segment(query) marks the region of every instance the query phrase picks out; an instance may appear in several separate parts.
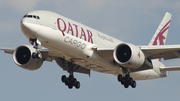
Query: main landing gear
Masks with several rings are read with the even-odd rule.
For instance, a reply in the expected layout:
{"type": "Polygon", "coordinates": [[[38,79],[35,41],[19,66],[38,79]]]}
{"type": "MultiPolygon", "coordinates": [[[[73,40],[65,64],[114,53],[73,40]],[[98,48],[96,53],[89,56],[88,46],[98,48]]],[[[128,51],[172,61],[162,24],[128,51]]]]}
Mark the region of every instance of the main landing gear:
{"type": "Polygon", "coordinates": [[[80,82],[76,80],[78,79],[74,78],[73,72],[77,69],[79,68],[77,67],[76,66],[76,65],[71,62],[67,62],[66,65],[68,68],[69,77],[66,77],[64,74],[61,78],[62,82],[65,83],[66,87],[67,85],[70,90],[71,88],[72,90],[73,86],[77,89],[81,88],[80,87],[80,82]]]}
{"type": "Polygon", "coordinates": [[[66,87],[67,85],[70,90],[71,88],[72,90],[73,86],[77,88],[75,89],[79,89],[80,87],[80,82],[76,80],[77,79],[73,77],[75,76],[71,75],[68,77],[67,78],[64,74],[61,79],[64,84],[65,82],[66,87]]]}
{"type": "Polygon", "coordinates": [[[126,77],[123,77],[120,73],[117,77],[118,81],[121,82],[122,86],[123,84],[125,88],[128,88],[130,86],[133,88],[137,87],[136,86],[136,81],[134,81],[132,77],[130,77],[129,73],[124,76],[126,77]]]}

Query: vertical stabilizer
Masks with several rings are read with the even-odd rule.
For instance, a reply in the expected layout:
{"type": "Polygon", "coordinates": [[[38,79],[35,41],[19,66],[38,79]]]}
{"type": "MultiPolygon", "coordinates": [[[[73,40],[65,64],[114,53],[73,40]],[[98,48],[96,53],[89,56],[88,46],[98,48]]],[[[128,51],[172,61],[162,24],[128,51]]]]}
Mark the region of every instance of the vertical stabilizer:
{"type": "Polygon", "coordinates": [[[169,13],[167,11],[164,17],[158,27],[156,31],[149,44],[150,45],[164,45],[166,41],[169,27],[171,19],[171,16],[173,16],[169,13]]]}

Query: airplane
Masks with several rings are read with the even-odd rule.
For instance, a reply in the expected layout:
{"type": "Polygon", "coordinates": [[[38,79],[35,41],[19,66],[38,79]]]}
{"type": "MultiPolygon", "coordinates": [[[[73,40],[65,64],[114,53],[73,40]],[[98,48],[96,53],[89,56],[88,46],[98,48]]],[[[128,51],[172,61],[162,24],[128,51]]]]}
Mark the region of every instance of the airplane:
{"type": "Polygon", "coordinates": [[[116,76],[118,81],[127,89],[130,85],[132,88],[136,88],[136,80],[144,80],[168,77],[168,71],[173,71],[180,70],[180,67],[167,67],[161,63],[161,59],[167,60],[169,59],[180,58],[180,45],[165,45],[166,40],[172,15],[167,12],[162,20],[150,42],[149,45],[143,46],[139,46],[129,43],[124,42],[103,33],[72,20],[58,14],[50,11],[41,10],[37,10],[28,13],[22,18],[21,23],[21,29],[24,34],[28,39],[31,45],[21,45],[15,48],[7,47],[0,47],[0,50],[2,50],[6,53],[13,55],[13,60],[18,66],[28,70],[35,70],[39,69],[42,65],[44,61],[55,61],[63,70],[68,72],[69,76],[63,75],[60,80],[70,89],[74,87],[79,90],[80,86],[80,82],[74,77],[74,72],[86,74],[90,76],[90,70],[102,73],[112,74],[116,76]]]}

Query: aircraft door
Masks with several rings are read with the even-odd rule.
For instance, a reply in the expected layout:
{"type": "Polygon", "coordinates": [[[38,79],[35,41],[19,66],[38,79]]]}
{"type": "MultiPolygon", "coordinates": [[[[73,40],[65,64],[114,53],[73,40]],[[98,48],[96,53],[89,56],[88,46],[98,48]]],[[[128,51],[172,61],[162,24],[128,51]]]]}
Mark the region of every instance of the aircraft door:
{"type": "Polygon", "coordinates": [[[52,28],[56,30],[57,29],[56,26],[57,26],[56,19],[53,17],[51,17],[52,24],[52,28]]]}

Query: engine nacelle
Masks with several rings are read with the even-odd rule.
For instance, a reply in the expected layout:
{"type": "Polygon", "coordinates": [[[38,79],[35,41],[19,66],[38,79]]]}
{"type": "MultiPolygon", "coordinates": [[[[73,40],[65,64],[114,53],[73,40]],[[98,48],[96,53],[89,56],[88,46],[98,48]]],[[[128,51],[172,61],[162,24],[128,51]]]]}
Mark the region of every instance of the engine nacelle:
{"type": "Polygon", "coordinates": [[[35,70],[40,68],[42,66],[43,62],[42,54],[39,52],[38,55],[40,57],[36,58],[38,57],[33,57],[33,54],[36,53],[37,53],[35,48],[32,47],[34,46],[23,45],[25,46],[21,46],[17,47],[13,54],[13,59],[16,64],[21,67],[25,69],[31,70],[35,70]]]}
{"type": "Polygon", "coordinates": [[[113,53],[113,56],[116,62],[120,65],[124,67],[130,68],[132,69],[136,69],[142,66],[145,60],[145,56],[143,52],[140,49],[140,48],[132,44],[131,44],[121,43],[123,44],[119,44],[118,47],[117,45],[113,53]]]}

